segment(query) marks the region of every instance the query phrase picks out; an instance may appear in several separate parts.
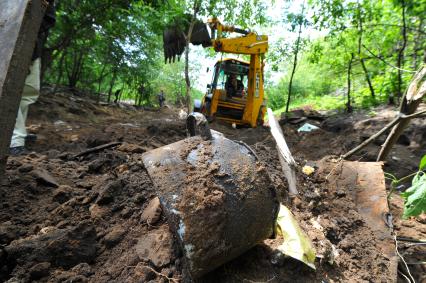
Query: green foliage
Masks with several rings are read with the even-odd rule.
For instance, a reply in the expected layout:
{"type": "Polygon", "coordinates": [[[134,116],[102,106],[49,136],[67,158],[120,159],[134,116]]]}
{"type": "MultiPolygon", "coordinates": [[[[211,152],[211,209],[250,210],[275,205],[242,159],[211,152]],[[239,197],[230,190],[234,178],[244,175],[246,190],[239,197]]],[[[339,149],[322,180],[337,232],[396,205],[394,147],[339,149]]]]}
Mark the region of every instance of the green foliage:
{"type": "MultiPolygon", "coordinates": [[[[310,64],[306,59],[302,58],[293,81],[292,88],[292,99],[291,108],[296,108],[305,105],[309,105],[319,109],[334,109],[334,107],[339,108],[344,104],[344,94],[337,91],[333,92],[336,88],[337,81],[335,80],[335,76],[325,68],[324,69],[318,68],[312,70],[310,64]]],[[[275,110],[285,107],[288,90],[288,84],[290,76],[287,72],[286,76],[282,77],[277,85],[267,87],[265,91],[268,102],[268,106],[275,110]]]]}
{"type": "Polygon", "coordinates": [[[419,166],[419,170],[422,170],[426,168],[426,155],[424,155],[421,160],[419,166]]]}
{"type": "Polygon", "coordinates": [[[404,205],[404,209],[403,218],[407,218],[413,216],[417,216],[425,212],[426,212],[426,174],[423,172],[419,172],[413,179],[411,187],[401,194],[405,201],[404,205]]]}
{"type": "MultiPolygon", "coordinates": [[[[309,10],[314,14],[311,18],[311,27],[326,31],[326,35],[306,43],[301,55],[301,65],[296,70],[296,80],[293,85],[295,96],[290,107],[298,107],[303,99],[308,103],[316,102],[316,108],[324,100],[330,101],[322,97],[329,97],[339,93],[343,95],[347,94],[347,78],[348,64],[352,54],[354,54],[351,75],[351,101],[354,107],[369,107],[390,101],[403,93],[413,74],[421,64],[426,46],[424,27],[426,20],[426,1],[422,0],[406,1],[397,1],[389,0],[381,1],[371,0],[349,1],[309,0],[309,10]],[[402,35],[403,28],[402,13],[404,8],[407,39],[405,49],[401,51],[404,39],[402,35]],[[366,79],[368,74],[375,96],[373,97],[366,79]],[[400,58],[402,72],[396,69],[400,58]],[[362,67],[361,60],[363,60],[366,70],[362,67]],[[402,82],[399,86],[399,76],[402,82]]],[[[287,96],[286,86],[291,68],[289,63],[292,59],[287,57],[291,51],[283,42],[280,47],[271,46],[272,57],[285,59],[273,66],[273,70],[284,70],[282,78],[278,84],[268,88],[269,105],[274,109],[282,108],[284,99],[278,95],[287,96]]],[[[283,17],[283,23],[294,26],[296,17],[283,17]]],[[[304,34],[304,39],[309,39],[309,34],[304,34]]],[[[335,105],[340,108],[340,103],[335,105]]],[[[329,109],[327,104],[324,109],[329,109]]]]}
{"type": "Polygon", "coordinates": [[[421,160],[419,166],[419,171],[413,173],[400,179],[397,178],[391,174],[385,173],[386,178],[391,180],[391,191],[388,196],[390,196],[396,186],[400,184],[410,178],[413,177],[411,186],[400,195],[404,198],[404,207],[403,218],[405,219],[409,217],[417,216],[425,212],[426,212],[426,174],[423,169],[426,169],[426,155],[424,155],[421,160]]]}
{"type": "MultiPolygon", "coordinates": [[[[57,24],[51,31],[46,47],[43,53],[44,81],[53,84],[65,85],[71,88],[83,90],[87,93],[95,93],[98,100],[110,100],[113,93],[118,90],[122,90],[122,99],[128,100],[134,99],[136,104],[155,104],[158,91],[164,88],[171,103],[181,104],[184,81],[182,63],[174,67],[164,64],[162,41],[163,28],[174,19],[184,19],[186,14],[191,14],[195,1],[201,4],[198,16],[202,18],[212,15],[218,16],[224,21],[245,27],[266,21],[262,7],[265,6],[266,0],[245,1],[217,0],[201,1],[171,0],[127,1],[81,0],[79,1],[57,1],[57,24]]],[[[197,66],[193,65],[193,73],[195,74],[197,66]]],[[[193,94],[199,96],[199,91],[193,94]]],[[[195,76],[191,74],[193,80],[195,76]]]]}
{"type": "Polygon", "coordinates": [[[419,164],[419,170],[413,173],[399,179],[393,175],[389,173],[385,173],[385,178],[391,181],[390,187],[391,187],[388,197],[389,198],[395,189],[398,185],[413,177],[411,186],[400,195],[404,198],[404,207],[403,218],[414,217],[426,212],[426,174],[423,169],[426,169],[426,155],[424,155],[421,160],[419,164]]]}
{"type": "MultiPolygon", "coordinates": [[[[349,58],[355,54],[352,70],[351,100],[355,107],[368,107],[383,103],[399,95],[399,91],[407,86],[412,74],[408,72],[399,72],[396,67],[402,44],[402,1],[386,0],[382,1],[372,0],[349,1],[310,0],[306,15],[294,13],[289,9],[284,9],[282,15],[275,20],[265,16],[266,7],[272,2],[264,0],[189,0],[112,1],[94,0],[57,1],[57,25],[52,29],[43,55],[44,81],[84,90],[89,93],[97,93],[97,99],[108,99],[118,89],[122,90],[124,99],[134,99],[136,104],[152,104],[156,102],[156,94],[161,88],[165,89],[171,103],[182,104],[183,68],[181,63],[174,67],[163,64],[162,35],[163,28],[175,18],[183,19],[185,14],[191,14],[195,2],[200,3],[199,18],[216,16],[226,23],[248,28],[280,22],[287,28],[270,46],[266,59],[273,71],[282,73],[281,79],[276,85],[266,84],[269,105],[276,110],[284,106],[293,59],[294,41],[288,34],[297,32],[298,23],[304,24],[298,64],[292,90],[294,94],[291,107],[297,107],[307,103],[314,103],[316,108],[341,107],[347,90],[347,71],[349,58]],[[313,29],[326,30],[326,36],[312,40],[306,32],[313,29]],[[371,95],[361,63],[362,58],[376,96],[371,95]],[[403,82],[400,87],[399,76],[403,82]]],[[[426,0],[405,1],[407,42],[402,58],[401,68],[413,72],[422,61],[425,45],[426,0]]],[[[198,65],[191,65],[190,70],[191,82],[197,78],[198,65]]],[[[285,1],[288,7],[301,5],[299,1],[285,1]]],[[[198,91],[192,96],[199,96],[198,91]]]]}

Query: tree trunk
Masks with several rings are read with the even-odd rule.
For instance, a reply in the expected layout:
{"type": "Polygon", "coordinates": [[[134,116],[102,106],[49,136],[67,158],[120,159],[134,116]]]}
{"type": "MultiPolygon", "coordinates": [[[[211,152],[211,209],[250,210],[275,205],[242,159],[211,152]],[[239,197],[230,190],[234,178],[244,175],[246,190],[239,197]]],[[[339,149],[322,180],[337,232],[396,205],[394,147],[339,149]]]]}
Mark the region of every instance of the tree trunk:
{"type": "Polygon", "coordinates": [[[0,32],[0,100],[0,127],[1,131],[0,138],[0,180],[3,180],[3,175],[9,152],[9,148],[24,85],[25,80],[31,61],[31,57],[36,40],[38,31],[44,14],[45,8],[40,0],[18,0],[12,1],[4,0],[0,0],[0,21],[1,25],[0,32]]]}
{"type": "Polygon", "coordinates": [[[107,102],[110,103],[111,100],[112,90],[115,83],[116,77],[116,71],[114,68],[113,75],[112,80],[111,80],[108,92],[107,102]]]}
{"type": "Polygon", "coordinates": [[[64,59],[66,55],[66,51],[64,50],[61,55],[58,65],[58,75],[53,92],[54,94],[57,90],[58,86],[60,83],[62,79],[63,73],[63,71],[64,59]]]}
{"type": "Polygon", "coordinates": [[[190,26],[188,32],[186,36],[186,40],[185,61],[185,71],[186,93],[186,100],[187,112],[188,114],[192,112],[191,105],[191,88],[189,74],[189,45],[192,34],[193,29],[198,11],[200,7],[201,1],[197,0],[194,0],[193,10],[193,14],[191,20],[190,26]]]}
{"type": "Polygon", "coordinates": [[[363,26],[363,20],[361,6],[359,2],[360,1],[357,2],[358,6],[358,56],[365,75],[365,77],[369,87],[370,93],[373,99],[375,98],[375,94],[374,90],[367,68],[365,64],[365,61],[362,54],[362,46],[363,26]]]}
{"type": "Polygon", "coordinates": [[[98,92],[102,91],[101,90],[101,85],[104,78],[104,74],[107,64],[104,64],[102,68],[101,73],[98,80],[98,92]]]}
{"type": "Polygon", "coordinates": [[[418,52],[419,52],[423,50],[422,46],[423,44],[423,25],[424,19],[422,18],[420,18],[416,37],[414,41],[413,54],[413,58],[412,56],[413,63],[412,67],[414,70],[417,69],[418,63],[418,52]]]}
{"type": "Polygon", "coordinates": [[[402,12],[402,32],[401,30],[402,36],[402,45],[400,49],[399,50],[397,59],[398,75],[398,87],[397,92],[398,90],[397,96],[398,94],[398,101],[402,96],[403,83],[402,78],[402,70],[404,66],[404,53],[407,42],[406,23],[406,5],[405,0],[401,0],[402,12]]]}
{"type": "Polygon", "coordinates": [[[364,58],[361,58],[360,62],[364,72],[366,79],[367,82],[369,87],[370,93],[373,99],[374,97],[375,99],[375,93],[374,88],[371,81],[368,71],[366,67],[364,58]]]}
{"type": "MultiPolygon", "coordinates": [[[[192,112],[191,109],[190,89],[191,88],[190,84],[189,71],[189,40],[187,40],[186,48],[185,53],[185,74],[186,90],[185,103],[186,101],[187,112],[188,114],[192,112]]],[[[192,33],[188,33],[190,39],[191,34],[192,33]]]]}
{"type": "MultiPolygon", "coordinates": [[[[411,82],[405,95],[404,96],[400,106],[400,113],[407,115],[413,114],[416,110],[418,106],[421,102],[426,93],[426,68],[424,65],[416,74],[411,82]]],[[[392,148],[402,133],[405,128],[409,123],[411,119],[404,119],[393,127],[390,133],[382,147],[376,161],[383,161],[386,159],[392,148]]]]}
{"type": "MultiPolygon", "coordinates": [[[[300,21],[299,22],[298,37],[296,41],[294,52],[294,55],[293,66],[288,87],[288,94],[286,106],[286,111],[284,112],[288,113],[291,100],[292,88],[293,81],[297,65],[298,60],[298,56],[300,44],[302,28],[303,24],[303,18],[302,18],[298,20],[300,21]]],[[[302,6],[301,17],[302,17],[304,17],[305,1],[303,1],[302,6]]]]}
{"type": "Polygon", "coordinates": [[[68,68],[67,70],[68,76],[68,86],[71,88],[75,88],[78,81],[79,81],[82,68],[83,64],[83,52],[74,52],[73,59],[73,64],[72,68],[71,73],[68,72],[68,68]]]}
{"type": "Polygon", "coordinates": [[[350,94],[351,90],[351,72],[354,55],[355,54],[351,53],[351,57],[348,64],[347,73],[347,97],[346,110],[349,114],[350,113],[354,110],[353,109],[351,105],[351,98],[350,94]]]}

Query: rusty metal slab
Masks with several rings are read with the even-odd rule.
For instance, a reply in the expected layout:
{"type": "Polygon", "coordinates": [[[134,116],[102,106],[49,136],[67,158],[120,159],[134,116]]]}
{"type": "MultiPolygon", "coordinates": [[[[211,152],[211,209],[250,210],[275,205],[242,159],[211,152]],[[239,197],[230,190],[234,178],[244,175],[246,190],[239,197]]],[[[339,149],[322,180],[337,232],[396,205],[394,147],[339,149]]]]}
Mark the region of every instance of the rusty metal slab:
{"type": "Polygon", "coordinates": [[[382,168],[383,162],[370,162],[342,161],[340,174],[333,176],[339,187],[345,187],[350,193],[356,205],[358,211],[374,234],[379,241],[379,245],[383,253],[390,261],[390,266],[389,271],[396,280],[397,276],[397,269],[398,259],[395,250],[395,242],[392,233],[393,231],[387,198],[385,183],[384,173],[382,168]]]}
{"type": "Polygon", "coordinates": [[[146,152],[143,156],[143,161],[149,175],[156,187],[159,198],[171,229],[174,233],[184,256],[185,269],[189,272],[190,277],[195,279],[236,257],[273,234],[278,208],[275,190],[265,168],[258,162],[254,153],[247,145],[230,140],[217,132],[213,132],[211,140],[205,141],[201,138],[196,136],[146,152]]]}

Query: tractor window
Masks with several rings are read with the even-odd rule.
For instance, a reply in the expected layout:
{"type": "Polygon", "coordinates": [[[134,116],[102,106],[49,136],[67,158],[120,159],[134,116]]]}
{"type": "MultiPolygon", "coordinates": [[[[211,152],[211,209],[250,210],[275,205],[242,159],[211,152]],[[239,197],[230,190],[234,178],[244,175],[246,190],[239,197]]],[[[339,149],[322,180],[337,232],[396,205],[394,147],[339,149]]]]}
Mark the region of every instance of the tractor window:
{"type": "Polygon", "coordinates": [[[225,85],[227,77],[227,75],[226,75],[224,70],[222,69],[220,69],[218,77],[217,85],[217,89],[225,89],[225,85]]]}
{"type": "Polygon", "coordinates": [[[216,65],[215,72],[213,80],[212,85],[214,89],[225,89],[225,85],[231,74],[236,74],[237,78],[243,85],[246,93],[247,92],[248,82],[248,78],[249,66],[245,65],[228,61],[229,62],[222,62],[216,65]]]}

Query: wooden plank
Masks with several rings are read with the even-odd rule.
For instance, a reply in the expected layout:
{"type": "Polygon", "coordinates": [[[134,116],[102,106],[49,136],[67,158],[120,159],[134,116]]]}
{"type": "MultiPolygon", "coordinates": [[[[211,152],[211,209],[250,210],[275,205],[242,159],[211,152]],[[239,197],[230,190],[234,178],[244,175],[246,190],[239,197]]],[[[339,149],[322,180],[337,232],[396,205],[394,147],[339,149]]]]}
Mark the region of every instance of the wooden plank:
{"type": "Polygon", "coordinates": [[[2,177],[5,167],[9,150],[10,141],[13,131],[26,76],[27,76],[32,54],[35,44],[39,28],[44,14],[45,8],[42,4],[42,0],[0,0],[0,79],[0,179],[2,177]]]}
{"type": "Polygon", "coordinates": [[[296,167],[296,163],[293,157],[285,140],[284,136],[280,127],[273,114],[272,110],[269,108],[267,109],[270,129],[272,135],[275,140],[279,156],[279,158],[283,172],[288,182],[289,186],[289,192],[292,194],[298,194],[296,183],[297,182],[295,169],[296,167]]]}

